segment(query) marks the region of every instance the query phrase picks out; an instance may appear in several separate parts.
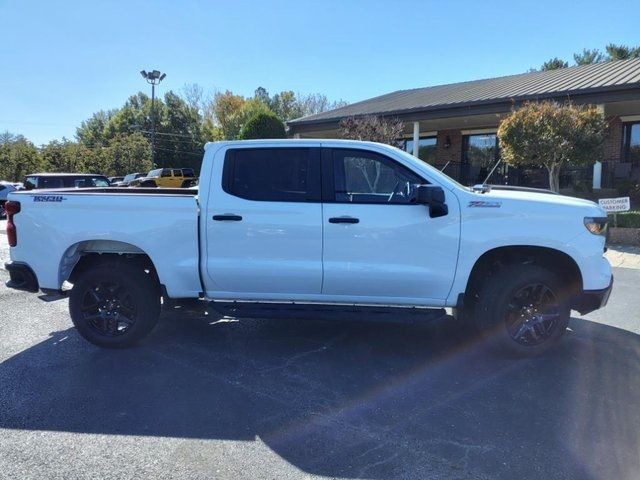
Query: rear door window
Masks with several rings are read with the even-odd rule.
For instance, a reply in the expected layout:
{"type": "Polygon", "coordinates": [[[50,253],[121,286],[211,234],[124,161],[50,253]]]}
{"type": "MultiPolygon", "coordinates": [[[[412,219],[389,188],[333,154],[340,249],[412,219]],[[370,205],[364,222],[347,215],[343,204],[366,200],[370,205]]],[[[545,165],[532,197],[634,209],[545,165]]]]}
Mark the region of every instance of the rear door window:
{"type": "Polygon", "coordinates": [[[320,192],[320,179],[319,150],[306,148],[265,148],[263,149],[245,149],[229,150],[225,158],[223,177],[223,189],[229,194],[250,200],[265,201],[288,202],[318,201],[320,192]]]}

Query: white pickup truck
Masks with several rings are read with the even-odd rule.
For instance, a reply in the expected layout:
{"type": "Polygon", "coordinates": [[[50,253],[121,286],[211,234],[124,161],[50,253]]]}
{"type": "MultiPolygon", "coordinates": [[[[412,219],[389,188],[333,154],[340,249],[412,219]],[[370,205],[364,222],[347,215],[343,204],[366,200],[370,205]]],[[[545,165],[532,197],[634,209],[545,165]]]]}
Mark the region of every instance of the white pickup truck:
{"type": "Polygon", "coordinates": [[[381,309],[402,316],[403,312],[442,313],[447,306],[469,326],[479,327],[489,340],[520,355],[538,354],[556,343],[567,327],[571,309],[586,313],[606,305],[612,286],[612,269],[603,255],[605,248],[606,214],[593,202],[546,192],[464,187],[427,164],[398,149],[377,143],[333,140],[262,140],[207,143],[198,190],[103,188],[16,192],[9,195],[7,233],[11,244],[8,287],[68,295],[71,319],[82,336],[99,347],[128,347],[150,332],[158,320],[162,303],[188,298],[205,300],[220,308],[252,306],[251,315],[260,315],[260,307],[269,312],[322,312],[323,308],[370,316],[381,309]]]}

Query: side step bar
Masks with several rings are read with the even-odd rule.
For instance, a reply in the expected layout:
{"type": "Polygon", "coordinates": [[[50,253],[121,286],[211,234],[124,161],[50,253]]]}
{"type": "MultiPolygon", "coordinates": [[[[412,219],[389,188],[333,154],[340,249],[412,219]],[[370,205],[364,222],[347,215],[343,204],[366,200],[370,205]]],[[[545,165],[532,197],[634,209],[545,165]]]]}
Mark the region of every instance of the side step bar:
{"type": "Polygon", "coordinates": [[[359,320],[389,322],[417,322],[421,323],[440,319],[447,316],[446,310],[441,308],[384,307],[372,306],[329,305],[315,304],[292,304],[212,301],[208,306],[224,316],[239,318],[292,319],[339,320],[359,320]]]}

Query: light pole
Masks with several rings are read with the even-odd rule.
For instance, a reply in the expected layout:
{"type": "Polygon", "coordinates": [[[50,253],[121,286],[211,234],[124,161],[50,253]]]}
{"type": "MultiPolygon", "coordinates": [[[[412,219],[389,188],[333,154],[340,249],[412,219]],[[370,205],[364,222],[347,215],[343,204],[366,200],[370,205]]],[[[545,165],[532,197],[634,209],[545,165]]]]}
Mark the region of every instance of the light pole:
{"type": "Polygon", "coordinates": [[[146,79],[147,83],[152,84],[152,103],[151,107],[152,135],[152,162],[154,167],[156,166],[155,157],[156,157],[155,140],[155,86],[159,84],[167,75],[157,70],[153,70],[149,72],[143,70],[139,73],[146,79]]]}

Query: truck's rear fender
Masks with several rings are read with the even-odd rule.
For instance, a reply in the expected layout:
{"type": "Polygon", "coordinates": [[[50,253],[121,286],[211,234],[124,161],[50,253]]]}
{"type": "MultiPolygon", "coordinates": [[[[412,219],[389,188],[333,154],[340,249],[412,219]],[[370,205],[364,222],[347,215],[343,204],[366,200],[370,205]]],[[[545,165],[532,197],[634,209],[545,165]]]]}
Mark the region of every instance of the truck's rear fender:
{"type": "Polygon", "coordinates": [[[60,286],[66,281],[72,284],[80,273],[101,263],[109,261],[135,263],[150,274],[160,286],[163,293],[167,296],[167,289],[165,285],[161,284],[155,263],[145,251],[134,245],[126,242],[107,240],[88,240],[75,243],[67,249],[61,259],[58,271],[60,286]]]}
{"type": "Polygon", "coordinates": [[[147,253],[134,245],[125,242],[106,240],[88,240],[73,244],[66,250],[61,259],[58,271],[59,281],[60,286],[65,281],[70,280],[72,273],[82,258],[92,254],[142,255],[146,257],[153,266],[153,263],[147,253]]]}

